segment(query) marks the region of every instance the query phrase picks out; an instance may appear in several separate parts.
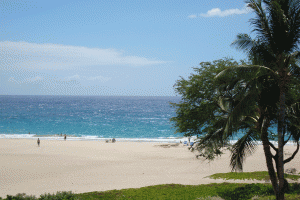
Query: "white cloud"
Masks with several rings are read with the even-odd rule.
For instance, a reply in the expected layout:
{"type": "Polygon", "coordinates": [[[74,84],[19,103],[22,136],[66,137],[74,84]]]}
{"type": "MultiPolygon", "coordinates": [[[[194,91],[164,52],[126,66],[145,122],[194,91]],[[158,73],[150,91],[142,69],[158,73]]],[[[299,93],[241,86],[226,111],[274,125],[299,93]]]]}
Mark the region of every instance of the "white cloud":
{"type": "Polygon", "coordinates": [[[28,78],[23,81],[25,82],[34,82],[43,80],[43,78],[39,76],[32,78],[28,78]]]}
{"type": "Polygon", "coordinates": [[[197,15],[196,15],[192,14],[194,15],[190,15],[187,17],[192,19],[197,17],[197,15]]]}
{"type": "Polygon", "coordinates": [[[106,82],[112,79],[109,77],[97,76],[89,77],[85,76],[81,76],[77,74],[75,75],[66,77],[62,80],[67,81],[72,81],[76,80],[87,81],[95,81],[106,82]]]}
{"type": "Polygon", "coordinates": [[[7,80],[10,82],[19,83],[17,84],[25,83],[29,83],[41,81],[43,80],[43,77],[37,76],[36,77],[23,79],[18,80],[13,77],[11,77],[7,80]]]}
{"type": "MultiPolygon", "coordinates": [[[[237,15],[246,14],[250,12],[251,12],[251,8],[247,7],[247,4],[245,4],[245,6],[241,9],[231,9],[223,10],[223,11],[219,8],[214,8],[210,10],[205,13],[200,14],[198,17],[224,17],[232,15],[237,15]]],[[[189,18],[195,18],[198,16],[194,15],[190,15],[189,18]]]]}
{"type": "Polygon", "coordinates": [[[96,76],[94,77],[90,77],[86,79],[92,81],[97,81],[106,82],[112,79],[110,77],[96,76]]]}
{"type": "Polygon", "coordinates": [[[75,75],[73,76],[65,77],[64,80],[67,81],[76,80],[80,80],[80,76],[79,75],[75,75]]]}
{"type": "Polygon", "coordinates": [[[51,70],[66,69],[74,67],[97,66],[131,66],[136,67],[166,63],[165,61],[152,60],[142,57],[125,55],[122,51],[114,49],[109,49],[91,48],[76,46],[53,44],[40,44],[24,42],[17,42],[5,41],[0,43],[0,59],[2,64],[0,68],[4,68],[8,69],[13,66],[18,67],[34,69],[46,69],[51,70]]]}

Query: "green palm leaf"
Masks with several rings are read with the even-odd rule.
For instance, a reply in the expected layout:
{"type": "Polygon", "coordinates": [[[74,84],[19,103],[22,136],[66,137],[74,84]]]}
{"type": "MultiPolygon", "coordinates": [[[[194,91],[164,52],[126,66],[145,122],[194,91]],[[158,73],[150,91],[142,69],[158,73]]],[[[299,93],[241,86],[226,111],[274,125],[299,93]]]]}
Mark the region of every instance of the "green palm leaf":
{"type": "Polygon", "coordinates": [[[232,169],[232,171],[243,171],[243,162],[244,162],[246,157],[250,155],[255,151],[257,146],[255,134],[258,134],[252,129],[251,129],[233,145],[231,149],[231,156],[230,165],[232,169]]]}

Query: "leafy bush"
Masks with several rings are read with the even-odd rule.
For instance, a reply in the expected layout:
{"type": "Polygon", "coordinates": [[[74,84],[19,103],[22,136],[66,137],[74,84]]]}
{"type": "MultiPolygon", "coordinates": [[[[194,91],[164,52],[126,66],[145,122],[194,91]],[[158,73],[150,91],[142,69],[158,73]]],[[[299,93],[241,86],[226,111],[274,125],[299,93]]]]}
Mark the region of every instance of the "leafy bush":
{"type": "Polygon", "coordinates": [[[75,194],[74,194],[70,191],[68,192],[64,191],[62,192],[58,192],[55,194],[49,194],[51,193],[45,194],[40,196],[39,200],[74,200],[75,198],[75,194]]]}
{"type": "Polygon", "coordinates": [[[291,194],[300,194],[300,184],[298,183],[293,183],[289,185],[289,191],[286,193],[291,194]]]}
{"type": "Polygon", "coordinates": [[[274,193],[273,189],[271,185],[257,184],[248,184],[243,186],[237,187],[223,187],[219,188],[217,192],[219,196],[225,199],[226,200],[233,200],[246,199],[250,199],[255,196],[262,196],[269,195],[273,195],[274,193]]]}
{"type": "Polygon", "coordinates": [[[36,200],[37,198],[35,196],[31,195],[29,196],[24,193],[19,193],[14,196],[8,195],[7,196],[6,200],[36,200]]]}
{"type": "Polygon", "coordinates": [[[223,198],[216,196],[212,196],[214,197],[207,196],[209,197],[202,197],[195,199],[198,200],[225,200],[223,198]]]}
{"type": "MultiPolygon", "coordinates": [[[[8,194],[6,199],[4,199],[3,200],[74,200],[77,199],[74,194],[70,191],[68,192],[64,191],[62,192],[58,192],[55,194],[49,194],[51,193],[40,195],[39,199],[34,196],[29,196],[24,193],[20,193],[14,196],[9,195],[8,194]]],[[[0,200],[2,200],[2,197],[1,199],[0,197],[0,200]]]]}

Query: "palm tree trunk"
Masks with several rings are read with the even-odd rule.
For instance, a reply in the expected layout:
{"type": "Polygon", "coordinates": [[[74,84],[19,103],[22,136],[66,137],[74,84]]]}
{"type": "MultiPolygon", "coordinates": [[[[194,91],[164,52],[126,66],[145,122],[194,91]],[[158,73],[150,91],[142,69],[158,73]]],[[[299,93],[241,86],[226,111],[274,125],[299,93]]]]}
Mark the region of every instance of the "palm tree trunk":
{"type": "Polygon", "coordinates": [[[282,80],[281,79],[279,84],[280,92],[280,103],[278,125],[278,162],[277,171],[279,182],[279,192],[278,196],[280,200],[284,200],[284,169],[283,154],[284,140],[285,130],[284,126],[285,118],[285,96],[284,81],[282,80]]]}
{"type": "Polygon", "coordinates": [[[277,200],[279,196],[279,191],[276,173],[274,169],[273,160],[273,156],[271,152],[269,142],[267,130],[269,126],[270,121],[267,119],[263,120],[264,118],[265,117],[261,117],[261,118],[259,121],[261,129],[261,138],[263,145],[264,152],[266,160],[268,171],[273,188],[275,195],[277,200]],[[263,125],[263,121],[265,121],[264,123],[263,125]]]}

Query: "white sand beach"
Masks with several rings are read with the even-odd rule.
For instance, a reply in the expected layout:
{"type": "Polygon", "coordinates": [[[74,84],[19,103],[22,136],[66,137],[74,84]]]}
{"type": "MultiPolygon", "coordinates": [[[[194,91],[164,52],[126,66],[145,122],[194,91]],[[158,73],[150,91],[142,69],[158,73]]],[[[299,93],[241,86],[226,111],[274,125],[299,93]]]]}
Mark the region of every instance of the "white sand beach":
{"type": "MultiPolygon", "coordinates": [[[[165,148],[157,146],[163,143],[129,142],[124,142],[108,143],[96,141],[67,141],[41,140],[41,144],[39,148],[34,139],[0,139],[0,196],[5,198],[7,194],[14,195],[18,193],[24,193],[37,196],[44,193],[53,193],[57,191],[70,191],[77,193],[128,188],[136,188],[153,185],[162,184],[180,184],[193,185],[224,182],[224,180],[213,180],[205,177],[215,173],[221,173],[230,172],[229,161],[230,152],[226,152],[222,157],[210,162],[195,158],[195,153],[189,151],[186,146],[180,145],[176,147],[165,148]]],[[[267,171],[262,146],[259,146],[255,154],[247,158],[244,167],[244,172],[257,171],[267,171]]],[[[284,166],[286,168],[294,167],[300,172],[300,154],[297,154],[294,160],[284,166]]],[[[296,146],[286,146],[284,152],[293,152],[296,146]]],[[[255,182],[253,181],[238,181],[241,182],[255,182]]]]}

